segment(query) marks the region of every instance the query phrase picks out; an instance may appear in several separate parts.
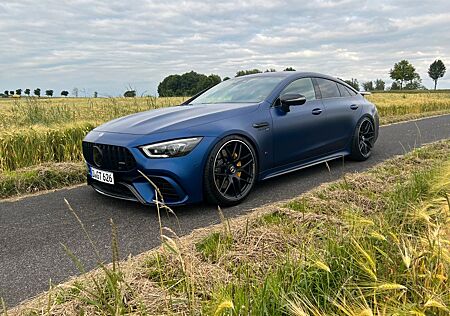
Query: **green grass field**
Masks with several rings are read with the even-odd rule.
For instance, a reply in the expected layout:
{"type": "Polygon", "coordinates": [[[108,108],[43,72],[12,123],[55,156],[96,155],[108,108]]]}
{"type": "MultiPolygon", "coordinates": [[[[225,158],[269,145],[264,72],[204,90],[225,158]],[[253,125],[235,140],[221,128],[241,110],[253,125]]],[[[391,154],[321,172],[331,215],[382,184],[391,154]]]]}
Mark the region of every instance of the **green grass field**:
{"type": "MultiPolygon", "coordinates": [[[[112,119],[133,113],[167,106],[179,104],[187,98],[157,98],[153,97],[131,98],[23,98],[0,99],[0,182],[2,178],[11,179],[15,173],[11,172],[30,167],[35,167],[45,163],[46,169],[51,168],[47,163],[82,162],[81,141],[88,132],[98,125],[112,119]]],[[[450,91],[445,91],[439,92],[375,93],[367,98],[378,106],[382,124],[439,114],[450,113],[450,91]]],[[[10,196],[2,191],[2,184],[0,183],[0,197],[10,196]]]]}

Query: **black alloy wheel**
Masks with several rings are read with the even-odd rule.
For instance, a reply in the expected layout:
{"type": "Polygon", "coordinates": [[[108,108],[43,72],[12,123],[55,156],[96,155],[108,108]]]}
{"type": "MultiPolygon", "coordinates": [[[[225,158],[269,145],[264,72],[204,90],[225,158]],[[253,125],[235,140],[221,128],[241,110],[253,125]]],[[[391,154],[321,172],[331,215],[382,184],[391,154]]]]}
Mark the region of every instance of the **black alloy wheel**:
{"type": "Polygon", "coordinates": [[[256,179],[256,167],[257,165],[255,152],[251,145],[243,137],[236,136],[226,138],[217,144],[211,153],[207,165],[205,175],[210,179],[205,179],[206,185],[205,190],[210,201],[222,205],[233,205],[238,203],[244,199],[249,193],[253,187],[256,179]]]}
{"type": "Polygon", "coordinates": [[[351,158],[361,161],[369,158],[372,152],[374,146],[375,140],[375,129],[374,124],[371,119],[367,117],[363,117],[358,124],[353,137],[353,144],[352,149],[351,158]]]}

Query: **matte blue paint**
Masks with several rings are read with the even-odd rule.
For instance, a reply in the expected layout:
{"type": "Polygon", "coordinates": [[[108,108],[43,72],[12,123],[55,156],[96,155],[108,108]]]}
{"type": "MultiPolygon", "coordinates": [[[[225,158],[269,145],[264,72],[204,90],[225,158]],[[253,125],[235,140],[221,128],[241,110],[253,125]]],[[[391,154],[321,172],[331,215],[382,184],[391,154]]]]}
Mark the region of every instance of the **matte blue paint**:
{"type": "MultiPolygon", "coordinates": [[[[171,184],[180,197],[178,200],[167,200],[167,204],[173,205],[199,202],[203,200],[203,175],[207,157],[214,146],[220,139],[230,135],[239,135],[248,139],[255,149],[258,161],[258,179],[261,180],[322,161],[350,154],[350,141],[358,121],[363,116],[372,117],[378,131],[378,117],[376,107],[360,94],[352,97],[312,100],[300,106],[292,106],[287,114],[275,105],[281,91],[290,83],[297,79],[306,77],[330,79],[349,87],[345,82],[322,74],[297,72],[255,74],[251,76],[283,76],[282,80],[264,101],[257,104],[237,104],[183,105],[158,109],[134,114],[111,121],[98,127],[88,134],[84,141],[93,143],[114,145],[128,148],[136,160],[136,169],[129,171],[114,171],[115,182],[121,182],[131,185],[141,197],[141,202],[152,203],[154,199],[154,189],[136,170],[140,170],[149,176],[161,177],[171,184]],[[204,139],[186,156],[172,158],[148,158],[138,147],[162,141],[200,136],[204,139]],[[268,124],[267,128],[255,129],[253,124],[263,122],[268,124]],[[318,116],[311,112],[318,109],[322,110],[318,116]],[[355,104],[359,105],[356,110],[349,108],[355,104]]],[[[94,182],[88,173],[88,183],[94,182]]]]}

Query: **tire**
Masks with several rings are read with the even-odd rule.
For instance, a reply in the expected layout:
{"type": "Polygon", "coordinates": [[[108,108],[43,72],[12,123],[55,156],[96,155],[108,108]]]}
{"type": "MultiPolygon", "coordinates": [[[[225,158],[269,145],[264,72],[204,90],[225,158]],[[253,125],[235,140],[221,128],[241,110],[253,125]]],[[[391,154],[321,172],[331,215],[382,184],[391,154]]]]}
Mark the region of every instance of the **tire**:
{"type": "Polygon", "coordinates": [[[365,161],[371,156],[374,145],[376,138],[376,132],[374,123],[372,119],[367,116],[363,116],[358,122],[352,137],[352,142],[351,153],[349,157],[353,160],[360,161],[365,161]]]}
{"type": "Polygon", "coordinates": [[[209,154],[205,167],[204,178],[204,191],[207,201],[214,204],[222,206],[232,206],[240,203],[248,196],[256,181],[257,171],[257,158],[256,153],[252,145],[244,138],[236,135],[232,135],[224,138],[217,143],[209,154]]]}

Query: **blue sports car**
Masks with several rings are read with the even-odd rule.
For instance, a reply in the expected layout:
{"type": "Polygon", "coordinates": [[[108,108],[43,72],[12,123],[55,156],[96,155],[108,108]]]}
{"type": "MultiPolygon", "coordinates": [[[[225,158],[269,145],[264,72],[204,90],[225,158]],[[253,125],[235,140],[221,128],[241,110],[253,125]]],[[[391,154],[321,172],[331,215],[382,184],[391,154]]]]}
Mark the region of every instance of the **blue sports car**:
{"type": "Polygon", "coordinates": [[[205,200],[224,206],[237,204],[247,197],[257,181],[263,180],[344,156],[361,161],[370,157],[378,135],[379,119],[375,105],[366,100],[363,95],[341,80],[323,74],[300,72],[275,72],[238,77],[220,83],[179,105],[134,114],[111,121],[96,128],[87,135],[82,144],[88,171],[87,182],[98,192],[107,196],[150,204],[155,203],[155,189],[142,174],[146,175],[159,189],[167,205],[176,205],[199,202],[205,200]]]}

